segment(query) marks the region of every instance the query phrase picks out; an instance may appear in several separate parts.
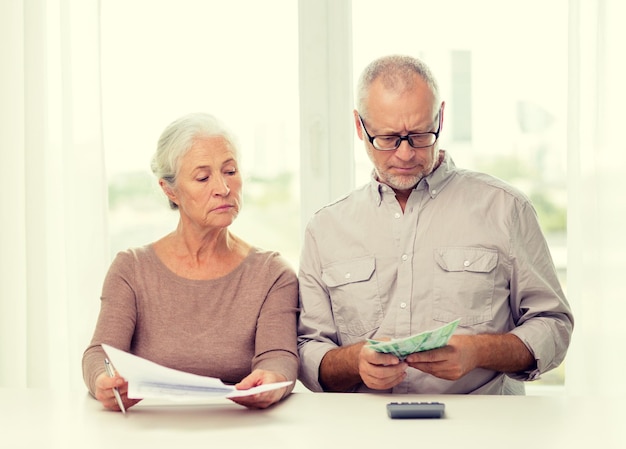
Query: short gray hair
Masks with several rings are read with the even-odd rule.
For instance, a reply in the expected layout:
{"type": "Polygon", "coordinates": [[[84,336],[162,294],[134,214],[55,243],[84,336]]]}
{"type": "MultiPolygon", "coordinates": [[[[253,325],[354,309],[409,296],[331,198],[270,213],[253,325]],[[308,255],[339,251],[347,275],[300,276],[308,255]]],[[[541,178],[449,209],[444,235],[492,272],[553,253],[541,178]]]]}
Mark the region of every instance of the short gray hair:
{"type": "MultiPolygon", "coordinates": [[[[205,113],[190,113],[175,120],[166,127],[159,138],[156,150],[151,161],[151,170],[158,179],[162,179],[170,186],[174,188],[181,158],[191,149],[196,140],[209,137],[220,137],[224,138],[237,157],[237,143],[234,137],[226,127],[213,115],[205,113]]],[[[175,210],[179,207],[170,200],[170,207],[175,210]]]]}
{"type": "Polygon", "coordinates": [[[356,101],[357,108],[363,116],[367,116],[368,112],[366,107],[370,86],[379,77],[387,89],[401,90],[411,86],[413,82],[414,75],[418,75],[421,79],[425,81],[430,88],[437,102],[439,102],[439,88],[436,80],[427,64],[415,57],[403,55],[388,55],[376,59],[366,66],[361,75],[357,84],[356,101]]]}

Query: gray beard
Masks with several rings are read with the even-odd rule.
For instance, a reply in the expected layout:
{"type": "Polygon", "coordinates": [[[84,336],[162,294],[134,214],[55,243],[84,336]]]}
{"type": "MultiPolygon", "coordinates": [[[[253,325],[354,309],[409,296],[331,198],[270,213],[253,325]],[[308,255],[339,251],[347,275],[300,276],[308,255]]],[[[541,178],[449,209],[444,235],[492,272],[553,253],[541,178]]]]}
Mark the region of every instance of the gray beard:
{"type": "Polygon", "coordinates": [[[395,190],[408,190],[413,188],[426,176],[421,173],[410,177],[392,175],[383,177],[378,174],[378,179],[388,185],[395,190]]]}

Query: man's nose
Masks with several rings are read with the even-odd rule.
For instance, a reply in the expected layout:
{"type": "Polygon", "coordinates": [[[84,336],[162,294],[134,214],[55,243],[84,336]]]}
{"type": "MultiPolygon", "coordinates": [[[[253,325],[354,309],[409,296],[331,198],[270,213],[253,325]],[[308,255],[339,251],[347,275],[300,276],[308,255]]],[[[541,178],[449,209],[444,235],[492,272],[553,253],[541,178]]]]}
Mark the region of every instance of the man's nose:
{"type": "Polygon", "coordinates": [[[395,154],[399,159],[404,160],[409,160],[413,158],[415,151],[415,149],[409,145],[408,141],[404,140],[402,142],[401,140],[399,147],[395,150],[395,154]]]}

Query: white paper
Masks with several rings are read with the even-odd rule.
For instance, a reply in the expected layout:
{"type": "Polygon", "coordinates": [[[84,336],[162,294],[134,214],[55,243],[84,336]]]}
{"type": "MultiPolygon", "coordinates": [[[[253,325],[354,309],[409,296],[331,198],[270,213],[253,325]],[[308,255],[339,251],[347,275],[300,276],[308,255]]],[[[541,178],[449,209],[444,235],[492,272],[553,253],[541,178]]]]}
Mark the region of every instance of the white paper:
{"type": "Polygon", "coordinates": [[[173,400],[188,400],[221,397],[230,398],[248,396],[284,387],[290,385],[292,381],[281,382],[262,385],[245,390],[238,390],[233,386],[224,384],[220,379],[193,374],[169,368],[105,344],[101,344],[115,370],[128,382],[128,397],[132,399],[140,399],[153,398],[173,400]]]}

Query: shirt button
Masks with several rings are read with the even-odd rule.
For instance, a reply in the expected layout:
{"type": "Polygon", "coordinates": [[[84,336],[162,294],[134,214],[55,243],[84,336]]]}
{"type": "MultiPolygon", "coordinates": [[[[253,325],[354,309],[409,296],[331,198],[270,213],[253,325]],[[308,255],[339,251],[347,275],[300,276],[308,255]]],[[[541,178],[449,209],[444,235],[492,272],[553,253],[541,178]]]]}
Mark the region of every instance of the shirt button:
{"type": "Polygon", "coordinates": [[[346,273],[345,275],[345,279],[349,279],[351,277],[351,273],[346,273]]]}
{"type": "Polygon", "coordinates": [[[463,264],[466,268],[467,267],[470,265],[470,262],[467,260],[465,260],[463,264]]]}
{"type": "Polygon", "coordinates": [[[394,215],[394,218],[398,219],[401,216],[399,212],[398,214],[397,211],[394,215]]]}
{"type": "Polygon", "coordinates": [[[437,190],[435,189],[433,189],[432,192],[433,195],[436,195],[437,194],[437,190]]]}
{"type": "Polygon", "coordinates": [[[401,258],[402,258],[403,261],[406,261],[408,258],[409,257],[405,254],[403,254],[401,258]]]}
{"type": "Polygon", "coordinates": [[[405,309],[407,305],[405,302],[401,302],[403,303],[400,303],[400,308],[405,309]]]}

